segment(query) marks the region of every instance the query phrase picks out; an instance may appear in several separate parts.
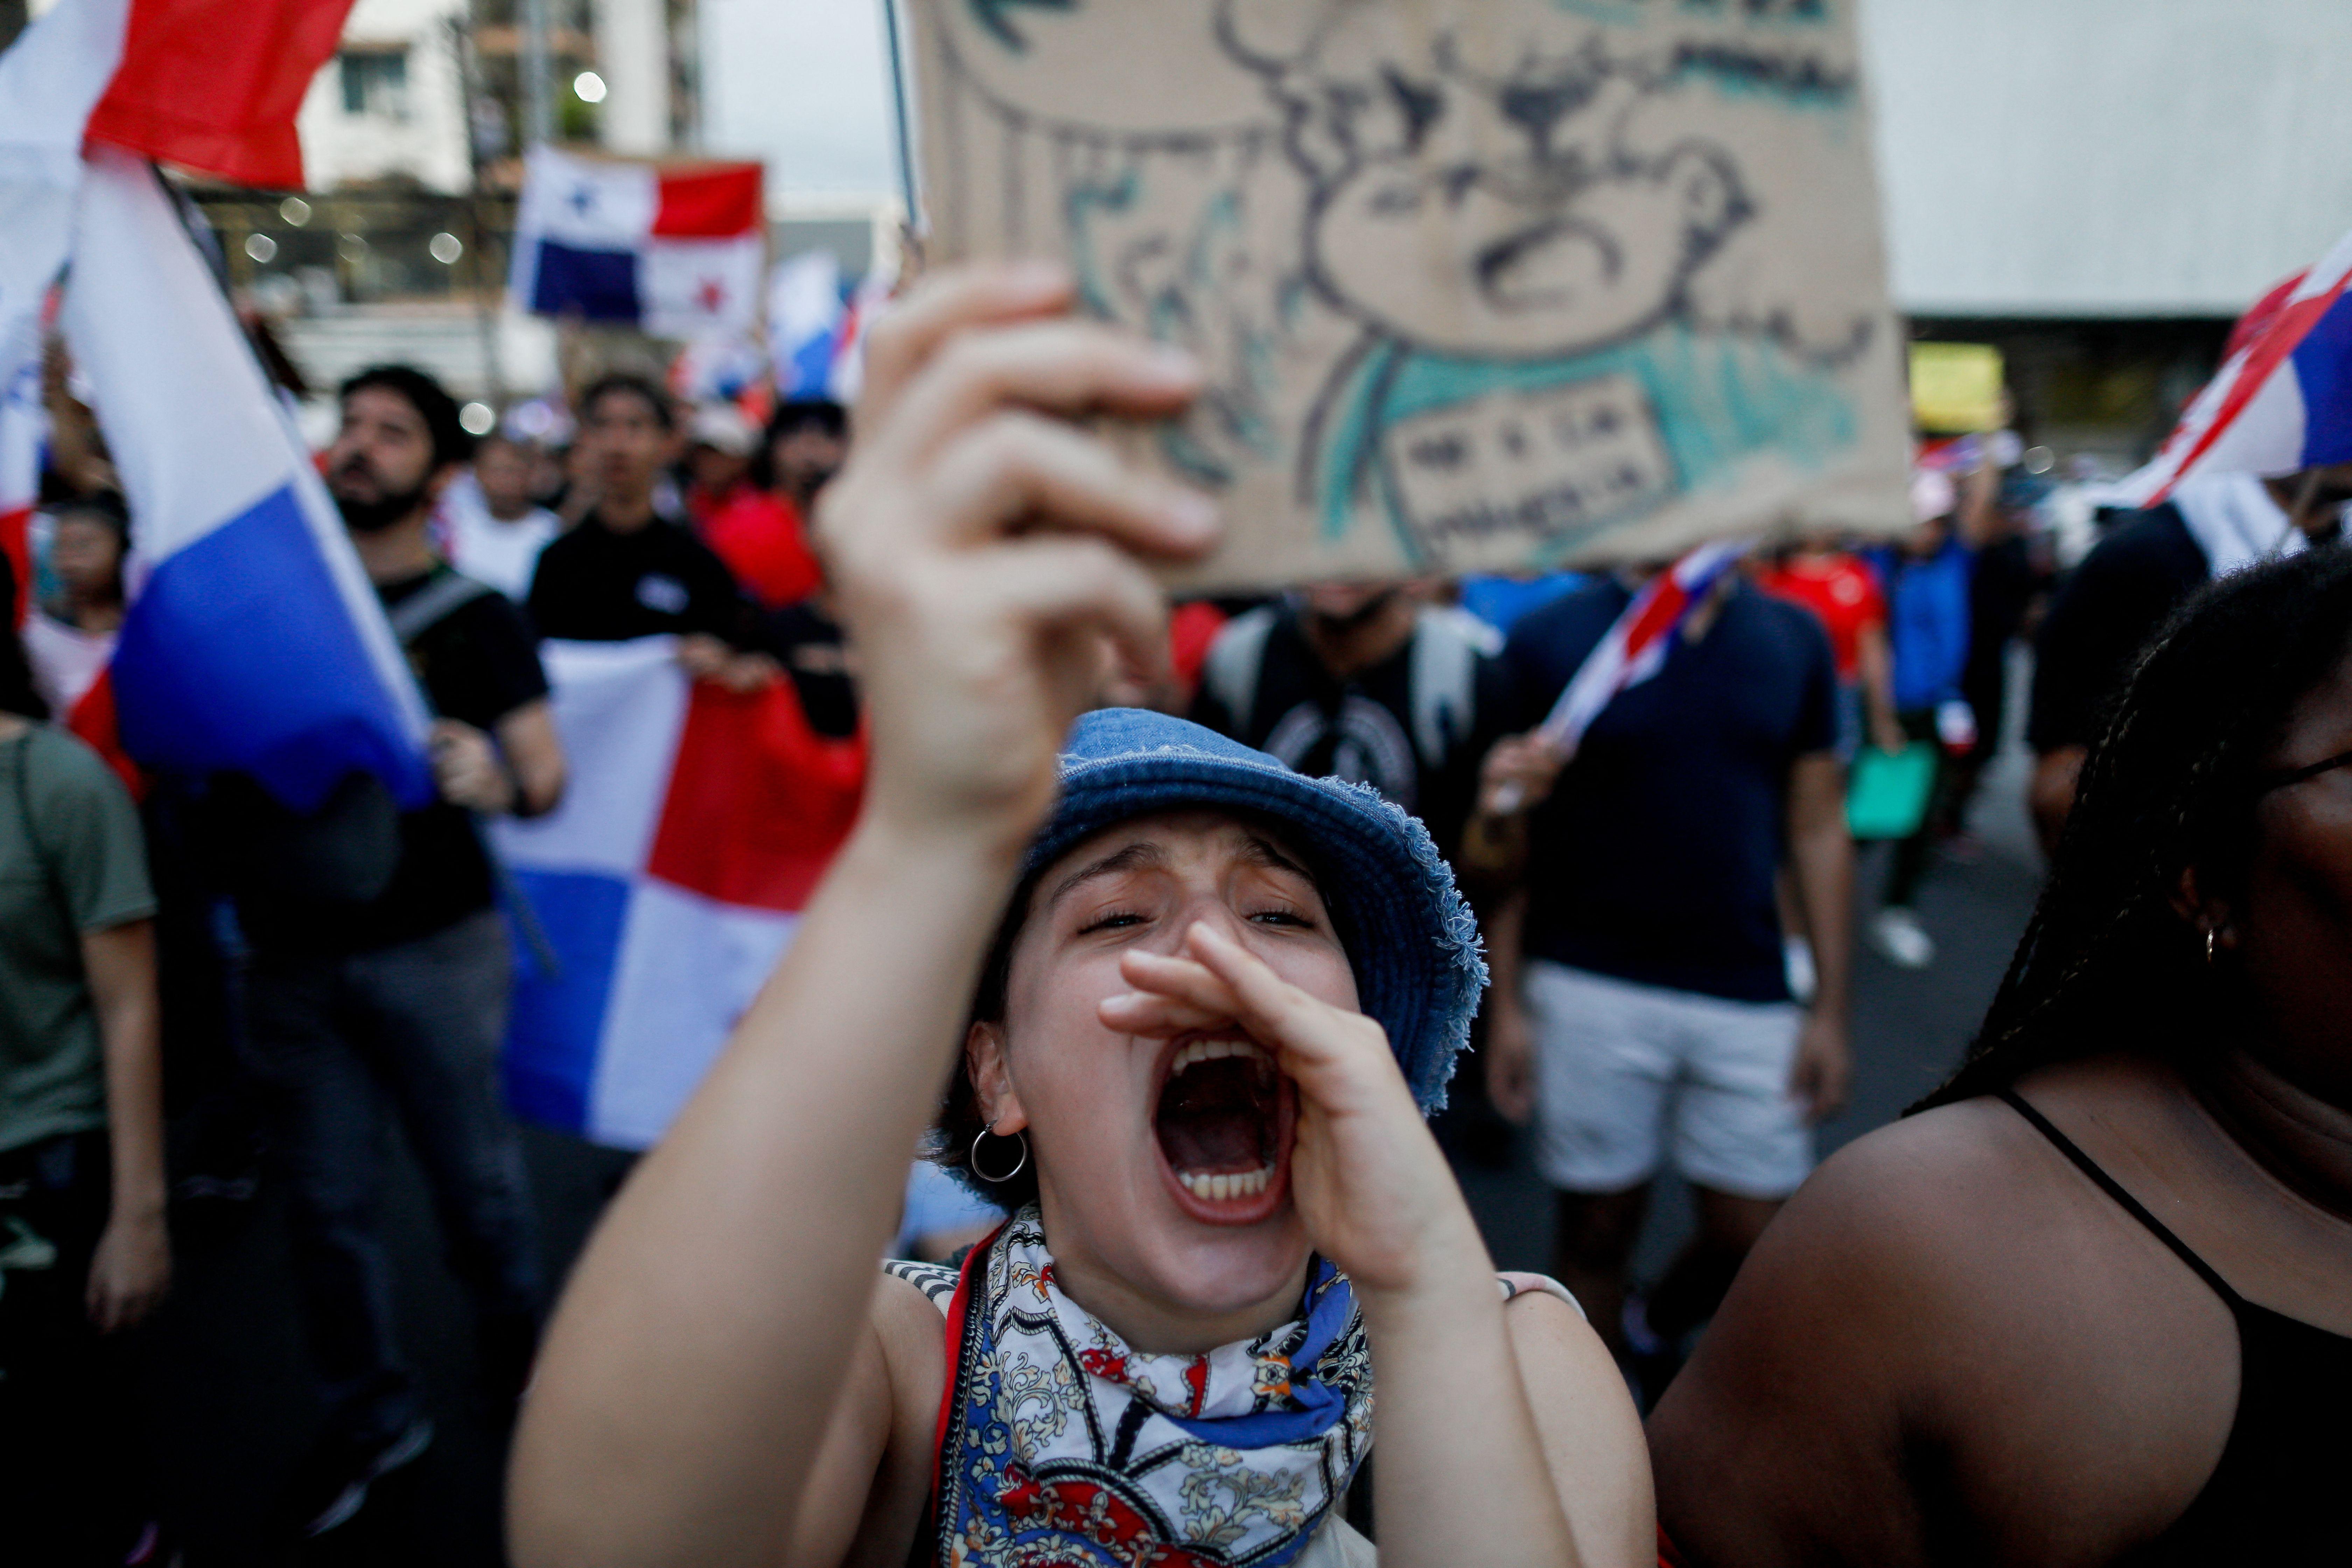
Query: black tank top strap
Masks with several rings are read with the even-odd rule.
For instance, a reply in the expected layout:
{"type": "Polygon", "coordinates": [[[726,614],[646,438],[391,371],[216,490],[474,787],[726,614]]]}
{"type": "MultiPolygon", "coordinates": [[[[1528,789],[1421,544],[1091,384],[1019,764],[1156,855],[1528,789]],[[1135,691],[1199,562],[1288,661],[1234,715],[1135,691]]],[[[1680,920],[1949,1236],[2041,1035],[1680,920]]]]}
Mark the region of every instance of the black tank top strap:
{"type": "Polygon", "coordinates": [[[2010,1088],[1997,1091],[2000,1097],[2128,1214],[2189,1267],[2235,1313],[2246,1305],[2237,1292],[2200,1256],[2034,1107],[2010,1088]]]}

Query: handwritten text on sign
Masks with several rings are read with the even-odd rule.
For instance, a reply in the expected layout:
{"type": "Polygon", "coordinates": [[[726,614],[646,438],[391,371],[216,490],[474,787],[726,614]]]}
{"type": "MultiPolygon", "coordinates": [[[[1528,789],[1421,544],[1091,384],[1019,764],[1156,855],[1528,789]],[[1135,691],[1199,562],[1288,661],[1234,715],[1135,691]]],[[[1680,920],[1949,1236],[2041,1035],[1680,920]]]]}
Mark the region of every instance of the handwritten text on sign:
{"type": "Polygon", "coordinates": [[[1496,394],[1401,421],[1389,431],[1384,449],[1411,526],[1427,557],[1438,560],[1506,538],[1551,551],[1570,547],[1588,534],[1655,506],[1675,490],[1674,473],[1649,403],[1636,381],[1618,374],[1532,393],[1496,394]]]}

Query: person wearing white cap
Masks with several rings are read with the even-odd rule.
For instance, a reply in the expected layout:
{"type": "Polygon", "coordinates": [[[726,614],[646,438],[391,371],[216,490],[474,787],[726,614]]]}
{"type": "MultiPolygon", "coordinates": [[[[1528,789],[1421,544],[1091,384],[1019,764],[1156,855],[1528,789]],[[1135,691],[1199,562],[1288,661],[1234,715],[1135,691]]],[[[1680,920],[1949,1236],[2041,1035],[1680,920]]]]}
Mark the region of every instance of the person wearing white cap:
{"type": "Polygon", "coordinates": [[[685,480],[681,494],[688,514],[698,531],[707,532],[712,521],[745,491],[754,448],[754,431],[743,413],[732,405],[714,402],[698,405],[689,421],[683,466],[685,480]]]}

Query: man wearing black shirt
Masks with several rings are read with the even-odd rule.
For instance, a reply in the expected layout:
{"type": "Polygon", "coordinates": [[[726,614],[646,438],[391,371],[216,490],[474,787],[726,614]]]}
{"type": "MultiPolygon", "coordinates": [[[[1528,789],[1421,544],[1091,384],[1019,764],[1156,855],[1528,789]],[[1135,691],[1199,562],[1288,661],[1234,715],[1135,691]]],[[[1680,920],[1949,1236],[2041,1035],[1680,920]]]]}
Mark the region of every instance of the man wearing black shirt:
{"type": "Polygon", "coordinates": [[[741,658],[764,647],[758,612],[717,555],[679,519],[661,515],[654,498],[675,437],[675,411],[663,389],[640,377],[616,373],[592,384],[580,401],[580,436],[596,489],[594,503],[576,527],[551,542],[540,557],[529,595],[529,610],[541,637],[604,642],[665,634],[678,636],[680,662],[695,674],[752,686],[774,675],[772,661],[741,658]]]}
{"type": "Polygon", "coordinates": [[[2200,476],[2179,483],[2168,501],[2124,520],[2094,549],[2058,591],[2038,637],[2028,739],[2038,757],[2029,801],[2046,850],[2053,848],[2072,804],[2082,763],[2138,656],[2180,605],[2208,581],[2269,557],[2340,536],[2344,509],[2352,497],[2352,465],[2267,479],[2240,473],[2200,476]]]}
{"type": "Polygon", "coordinates": [[[1423,820],[1449,858],[1475,798],[1478,765],[1504,684],[1494,658],[1500,639],[1461,612],[1428,606],[1396,584],[1333,584],[1310,586],[1288,601],[1244,613],[1221,630],[1208,655],[1191,715],[1192,721],[1273,755],[1308,776],[1339,776],[1368,784],[1423,820]]]}
{"type": "MultiPolygon", "coordinates": [[[[1554,1268],[1614,1347],[1654,1356],[1712,1312],[1755,1236],[1812,1168],[1811,1121],[1831,1113],[1844,1097],[1852,862],[1836,740],[1835,675],[1827,637],[1811,614],[1728,576],[1685,621],[1656,675],[1619,693],[1592,721],[1566,768],[1508,804],[1488,790],[1465,839],[1465,868],[1491,877],[1515,876],[1524,891],[1492,920],[1488,1084],[1498,1108],[1536,1120],[1538,1168],[1559,1192],[1554,1268]],[[1669,1154],[1695,1190],[1700,1229],[1642,1309],[1625,1312],[1626,1268],[1654,1175],[1669,1154]],[[1814,938],[1819,977],[1811,1009],[1801,1012],[1788,993],[1774,883],[1786,859],[1814,938]]],[[[1531,613],[1515,626],[1501,658],[1513,691],[1503,721],[1513,732],[1535,729],[1632,599],[1634,585],[1611,577],[1531,613]]]]}
{"type": "Polygon", "coordinates": [[[327,456],[326,479],[436,717],[429,745],[439,799],[420,810],[400,811],[373,776],[354,773],[317,815],[298,818],[242,779],[216,784],[249,963],[247,996],[252,1051],[286,1184],[310,1339],[329,1425],[289,1498],[294,1521],[316,1534],[356,1513],[372,1479],[417,1455],[432,1430],[395,1345],[389,1261],[377,1230],[378,1139],[387,1119],[400,1124],[433,1191],[452,1262],[475,1300],[484,1381],[504,1400],[519,1396],[538,1334],[543,1282],[518,1137],[502,1107],[499,1080],[511,964],[476,815],[544,813],[561,797],[565,771],[531,631],[518,609],[495,591],[457,574],[434,556],[426,531],[434,496],[460,468],[467,445],[454,402],[431,378],[406,367],[376,367],[344,384],[341,430],[327,456]]]}

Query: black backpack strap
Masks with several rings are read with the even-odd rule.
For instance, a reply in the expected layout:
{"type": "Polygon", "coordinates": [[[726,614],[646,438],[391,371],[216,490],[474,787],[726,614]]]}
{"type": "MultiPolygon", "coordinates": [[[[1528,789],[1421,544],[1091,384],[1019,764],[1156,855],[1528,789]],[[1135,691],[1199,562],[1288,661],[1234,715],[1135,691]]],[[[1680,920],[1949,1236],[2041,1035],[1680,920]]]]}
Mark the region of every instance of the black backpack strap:
{"type": "Polygon", "coordinates": [[[386,617],[396,638],[404,648],[461,608],[481,598],[497,593],[496,588],[452,570],[437,576],[422,588],[386,610],[386,617]]]}

